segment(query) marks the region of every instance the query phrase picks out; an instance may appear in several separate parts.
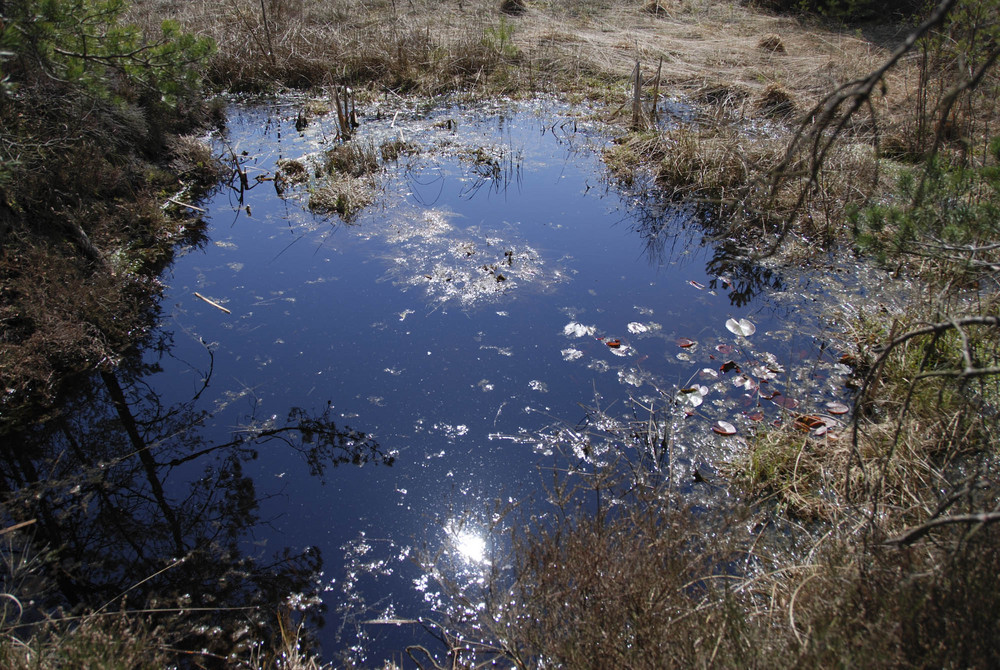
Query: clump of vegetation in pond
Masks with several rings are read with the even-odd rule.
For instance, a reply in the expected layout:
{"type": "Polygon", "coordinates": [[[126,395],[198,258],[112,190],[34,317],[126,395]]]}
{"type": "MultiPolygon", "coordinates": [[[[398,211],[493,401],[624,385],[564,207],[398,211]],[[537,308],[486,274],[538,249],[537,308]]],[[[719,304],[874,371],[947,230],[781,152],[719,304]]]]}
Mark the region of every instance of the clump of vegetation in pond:
{"type": "Polygon", "coordinates": [[[382,143],[379,147],[379,151],[383,161],[389,162],[396,161],[402,156],[418,154],[421,151],[419,145],[402,139],[393,139],[382,143]]]}
{"type": "Polygon", "coordinates": [[[308,206],[312,211],[324,213],[337,213],[346,220],[350,220],[361,210],[373,201],[379,191],[373,177],[381,168],[376,150],[373,145],[356,142],[346,142],[337,145],[324,153],[321,168],[318,172],[319,183],[313,186],[310,192],[308,206]]]}
{"type": "Polygon", "coordinates": [[[358,178],[376,173],[379,169],[378,155],[371,144],[352,142],[344,142],[325,152],[323,162],[323,168],[326,174],[333,176],[346,176],[358,178]]]}
{"type": "Polygon", "coordinates": [[[281,159],[275,162],[282,179],[291,184],[298,184],[308,181],[309,177],[309,171],[304,162],[294,159],[281,159]]]}
{"type": "Polygon", "coordinates": [[[337,180],[314,189],[310,194],[308,204],[309,209],[318,213],[337,214],[347,221],[352,220],[360,211],[373,202],[376,195],[376,189],[369,183],[358,180],[337,180]]]}

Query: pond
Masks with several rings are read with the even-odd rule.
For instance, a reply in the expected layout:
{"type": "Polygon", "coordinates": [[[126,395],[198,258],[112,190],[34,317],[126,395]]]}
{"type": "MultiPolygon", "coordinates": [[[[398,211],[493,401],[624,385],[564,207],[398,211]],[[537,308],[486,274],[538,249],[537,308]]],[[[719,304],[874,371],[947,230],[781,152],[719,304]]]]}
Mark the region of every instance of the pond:
{"type": "MultiPolygon", "coordinates": [[[[599,154],[610,142],[590,110],[550,102],[411,105],[392,100],[364,111],[350,144],[369,149],[379,168],[356,179],[372,201],[346,218],[314,206],[328,181],[317,172],[338,144],[336,114],[318,114],[303,125],[304,99],[231,106],[227,129],[212,140],[239,173],[202,204],[206,228],[193,232],[166,273],[156,343],[117,375],[106,375],[68,411],[79,435],[121,447],[87,461],[88,483],[120,470],[123,493],[93,493],[75,523],[102,521],[102,541],[79,541],[95,556],[117,542],[128,546],[87,587],[109,601],[140,579],[152,594],[169,590],[193,609],[238,608],[286,599],[292,609],[309,610],[328,658],[344,653],[375,662],[422,634],[411,622],[442,607],[433,584],[413,560],[422,553],[449,555],[471,580],[503,541],[497,509],[530,500],[539,487],[539,469],[559,446],[590,459],[576,426],[595,405],[626,417],[663,407],[675,448],[669,476],[706,505],[723,487],[713,468],[741,449],[756,425],[807,413],[822,419],[813,432],[838,428],[848,373],[827,331],[860,290],[854,268],[814,267],[780,273],[741,259],[695,208],[659,202],[639,188],[621,189],[606,173],[599,154]],[[191,554],[184,567],[163,561],[191,554]]],[[[48,427],[46,438],[65,451],[68,431],[48,427]]],[[[81,494],[79,481],[67,483],[62,498],[81,494]]],[[[206,618],[206,640],[223,626],[206,618]]]]}

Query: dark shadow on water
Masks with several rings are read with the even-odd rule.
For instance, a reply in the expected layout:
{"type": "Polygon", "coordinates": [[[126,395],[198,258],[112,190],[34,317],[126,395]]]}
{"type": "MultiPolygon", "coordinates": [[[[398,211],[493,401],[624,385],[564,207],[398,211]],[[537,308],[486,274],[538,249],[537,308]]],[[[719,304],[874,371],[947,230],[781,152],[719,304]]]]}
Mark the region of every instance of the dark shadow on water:
{"type": "MultiPolygon", "coordinates": [[[[122,609],[150,611],[174,648],[195,653],[196,666],[220,664],[231,653],[256,641],[277,640],[278,613],[289,612],[305,621],[304,632],[322,625],[323,613],[319,598],[322,557],[318,549],[264,551],[252,547],[253,531],[261,522],[258,512],[262,497],[243,467],[264,443],[276,442],[304,460],[314,477],[342,464],[392,464],[393,460],[370,435],[334,423],[329,407],[317,411],[291,407],[283,419],[248,416],[227,442],[206,440],[199,429],[211,415],[198,401],[211,379],[211,354],[207,369],[201,372],[201,384],[187,401],[165,407],[147,379],[160,365],[140,363],[137,356],[114,370],[106,370],[81,381],[71,401],[35,426],[5,436],[0,443],[0,508],[5,526],[35,521],[24,530],[7,535],[1,551],[4,555],[3,592],[32,605],[21,618],[18,633],[25,634],[43,617],[122,609]]],[[[150,344],[163,355],[170,355],[169,335],[150,344]]]]}
{"type": "Polygon", "coordinates": [[[769,292],[783,290],[782,277],[776,272],[761,265],[748,256],[746,248],[737,241],[724,236],[724,226],[714,224],[718,217],[705,207],[690,203],[676,202],[652,196],[649,188],[644,189],[633,197],[634,206],[623,221],[643,240],[645,254],[652,265],[663,265],[674,262],[684,250],[677,247],[680,232],[697,225],[702,231],[701,246],[712,250],[705,267],[705,274],[716,277],[710,281],[708,288],[726,292],[732,306],[739,308],[749,305],[756,297],[769,292]]]}

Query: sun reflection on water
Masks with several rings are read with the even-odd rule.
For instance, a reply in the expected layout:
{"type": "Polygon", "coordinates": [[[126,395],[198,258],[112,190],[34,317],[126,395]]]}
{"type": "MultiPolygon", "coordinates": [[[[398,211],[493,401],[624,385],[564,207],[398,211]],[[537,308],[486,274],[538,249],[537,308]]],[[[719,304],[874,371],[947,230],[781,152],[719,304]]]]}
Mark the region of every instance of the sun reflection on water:
{"type": "Polygon", "coordinates": [[[487,553],[487,539],[484,532],[479,529],[467,526],[462,520],[450,520],[445,527],[447,538],[452,550],[466,562],[476,564],[488,564],[487,553]]]}

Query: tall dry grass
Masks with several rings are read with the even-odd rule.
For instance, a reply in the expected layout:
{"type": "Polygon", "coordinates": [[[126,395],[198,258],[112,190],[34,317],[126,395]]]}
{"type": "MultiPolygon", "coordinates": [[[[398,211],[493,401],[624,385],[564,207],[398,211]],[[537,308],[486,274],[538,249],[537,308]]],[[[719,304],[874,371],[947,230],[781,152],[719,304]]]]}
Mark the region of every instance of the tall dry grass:
{"type": "Polygon", "coordinates": [[[186,30],[214,39],[218,50],[207,72],[210,81],[228,90],[258,92],[283,87],[309,88],[340,84],[356,86],[375,85],[401,93],[416,91],[431,93],[482,84],[517,54],[490,40],[490,32],[502,22],[499,11],[485,11],[481,3],[448,3],[376,1],[360,3],[343,0],[281,2],[277,0],[226,0],[219,2],[168,3],[157,0],[138,3],[132,17],[147,23],[166,16],[179,21],[186,30]]]}
{"type": "MultiPolygon", "coordinates": [[[[433,667],[473,668],[492,663],[524,668],[545,666],[590,668],[759,667],[990,667],[997,662],[1000,627],[990,614],[1000,603],[1000,595],[991,585],[999,563],[1000,529],[992,523],[943,523],[918,536],[904,532],[927,518],[927,504],[953,516],[997,506],[995,465],[964,479],[948,472],[939,447],[918,455],[919,443],[913,442],[886,471],[897,470],[881,481],[882,495],[866,487],[864,500],[847,501],[843,484],[852,450],[847,438],[840,445],[799,435],[800,475],[784,459],[775,474],[803,490],[783,492],[779,506],[773,498],[735,498],[718,488],[708,504],[698,497],[721,483],[677,488],[664,474],[674,466],[669,448],[652,455],[642,447],[664,443],[662,416],[627,419],[593,409],[586,422],[539,436],[540,442],[564,446],[541,475],[545,503],[521,515],[507,514],[508,549],[495,557],[481,579],[465,584],[443,578],[438,582],[448,601],[434,627],[444,646],[433,667]],[[582,456],[569,442],[590,445],[590,456],[582,456]],[[824,500],[823,514],[815,514],[817,500],[824,500]],[[812,515],[795,514],[809,506],[812,515]],[[877,512],[869,505],[879,496],[877,512]]],[[[854,470],[855,483],[875,483],[886,442],[872,434],[862,477],[854,470]]],[[[448,569],[431,564],[428,572],[439,577],[448,569]]]]}
{"type": "Polygon", "coordinates": [[[174,2],[167,0],[139,0],[130,18],[151,28],[162,18],[178,19],[185,29],[214,39],[219,48],[209,74],[217,84],[239,90],[261,90],[283,85],[305,87],[339,83],[383,85],[397,91],[435,92],[460,88],[488,89],[493,74],[501,70],[504,89],[580,90],[599,97],[606,87],[622,85],[638,60],[649,74],[663,56],[662,77],[668,94],[678,89],[692,91],[714,81],[743,87],[755,96],[774,83],[792,92],[793,99],[812,98],[839,81],[861,73],[881,59],[882,50],[846,31],[816,30],[794,18],[766,15],[735,3],[685,0],[651,13],[643,3],[630,0],[570,2],[566,0],[528,3],[525,12],[503,12],[499,0],[463,0],[444,3],[425,0],[370,0],[363,2],[304,0],[241,0],[174,2]],[[781,35],[782,50],[767,47],[767,36],[781,35]]]}

